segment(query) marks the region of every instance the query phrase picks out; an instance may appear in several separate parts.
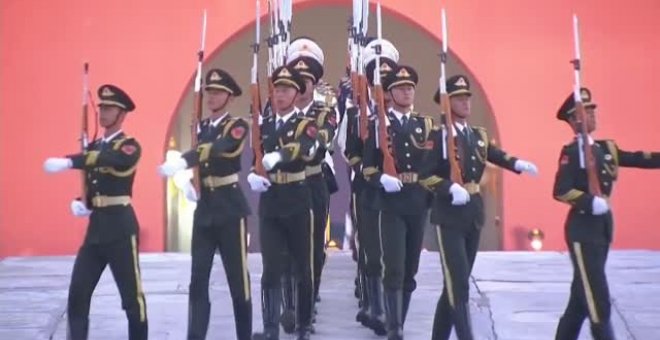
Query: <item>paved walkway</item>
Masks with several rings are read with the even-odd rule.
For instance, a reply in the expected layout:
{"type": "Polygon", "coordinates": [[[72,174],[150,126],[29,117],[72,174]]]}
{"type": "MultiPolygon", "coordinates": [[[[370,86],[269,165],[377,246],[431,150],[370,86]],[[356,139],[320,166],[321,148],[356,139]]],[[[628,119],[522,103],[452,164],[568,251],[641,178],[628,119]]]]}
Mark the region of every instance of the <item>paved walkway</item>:
{"type": "MultiPolygon", "coordinates": [[[[557,321],[567,302],[571,273],[569,260],[565,253],[551,252],[532,253],[524,252],[485,252],[479,254],[472,280],[471,299],[472,316],[476,339],[529,340],[552,339],[557,321]]],[[[67,287],[74,257],[57,257],[6,258],[0,262],[0,339],[65,339],[67,287]]],[[[642,251],[613,251],[607,267],[613,299],[613,322],[618,339],[660,340],[660,252],[642,251]]],[[[187,296],[190,260],[188,255],[172,253],[148,253],[141,256],[144,286],[146,293],[151,340],[185,339],[187,310],[187,296]]],[[[317,332],[313,339],[380,339],[354,321],[357,305],[353,292],[354,265],[348,253],[332,252],[329,257],[321,288],[317,332]]],[[[413,296],[405,333],[407,340],[429,340],[435,304],[441,289],[441,273],[437,253],[425,252],[422,256],[417,289],[413,296]]],[[[107,269],[94,295],[91,313],[90,339],[126,339],[126,323],[115,285],[107,269]]],[[[231,303],[220,260],[216,259],[211,281],[212,319],[208,339],[234,339],[234,330],[231,303]]],[[[260,254],[250,254],[249,263],[254,301],[254,329],[261,330],[259,286],[261,263],[260,254]]],[[[591,339],[585,326],[581,339],[591,339]]],[[[281,339],[294,339],[284,335],[281,339]]]]}

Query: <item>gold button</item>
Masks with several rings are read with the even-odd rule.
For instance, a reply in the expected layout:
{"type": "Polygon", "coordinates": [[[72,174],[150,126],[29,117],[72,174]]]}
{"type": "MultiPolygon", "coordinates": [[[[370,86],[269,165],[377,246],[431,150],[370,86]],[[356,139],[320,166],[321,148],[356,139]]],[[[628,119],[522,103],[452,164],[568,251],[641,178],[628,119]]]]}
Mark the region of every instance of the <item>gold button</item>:
{"type": "Polygon", "coordinates": [[[411,165],[408,164],[407,167],[407,169],[411,169],[411,165]]]}
{"type": "Polygon", "coordinates": [[[92,183],[95,184],[98,182],[95,178],[93,181],[92,179],[92,183]]]}
{"type": "Polygon", "coordinates": [[[476,171],[476,168],[472,167],[472,171],[476,171]]]}
{"type": "Polygon", "coordinates": [[[607,182],[602,183],[606,186],[609,186],[609,183],[607,182]]]}
{"type": "Polygon", "coordinates": [[[404,146],[408,147],[409,145],[410,144],[406,142],[405,144],[404,142],[404,146]]]}
{"type": "Polygon", "coordinates": [[[410,153],[406,153],[406,157],[410,157],[410,153]]]}
{"type": "Polygon", "coordinates": [[[474,155],[470,158],[472,158],[472,160],[476,160],[476,157],[474,155]]]}
{"type": "Polygon", "coordinates": [[[604,170],[602,170],[602,174],[606,174],[606,171],[604,170]]]}

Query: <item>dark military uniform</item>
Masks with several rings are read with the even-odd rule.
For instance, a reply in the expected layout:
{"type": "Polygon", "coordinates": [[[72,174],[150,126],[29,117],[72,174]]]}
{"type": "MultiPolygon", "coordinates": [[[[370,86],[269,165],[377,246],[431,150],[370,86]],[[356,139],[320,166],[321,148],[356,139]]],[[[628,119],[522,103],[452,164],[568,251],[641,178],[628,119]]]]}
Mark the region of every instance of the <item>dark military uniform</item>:
{"type": "MultiPolygon", "coordinates": [[[[434,321],[432,340],[449,339],[453,324],[459,339],[472,339],[469,311],[469,278],[477,254],[481,229],[484,223],[484,208],[479,186],[487,161],[513,171],[517,159],[508,155],[491,142],[486,130],[481,127],[471,127],[466,125],[462,131],[457,124],[455,131],[456,156],[461,168],[463,186],[471,196],[467,204],[458,206],[452,205],[452,196],[448,190],[453,183],[450,179],[450,163],[444,156],[446,148],[446,131],[439,130],[434,133],[433,144],[434,149],[431,153],[429,173],[425,173],[422,184],[435,193],[431,211],[431,222],[435,227],[444,275],[444,285],[442,294],[437,304],[434,321]]],[[[468,79],[463,76],[454,76],[447,80],[448,95],[470,94],[468,79]]]]}
{"type": "MultiPolygon", "coordinates": [[[[302,157],[313,155],[316,142],[318,129],[314,121],[298,116],[298,110],[290,112],[290,117],[277,129],[279,116],[272,116],[263,120],[261,127],[263,153],[279,152],[283,159],[266,174],[271,184],[267,191],[261,194],[259,207],[260,235],[263,265],[262,283],[262,308],[264,328],[263,338],[278,340],[281,296],[280,280],[288,263],[288,253],[293,257],[296,275],[296,324],[300,339],[307,339],[310,331],[313,300],[313,246],[312,201],[310,188],[305,179],[306,160],[302,157]]],[[[298,72],[291,67],[280,67],[274,71],[273,84],[293,86],[304,91],[304,84],[298,72]]]]}
{"type": "MultiPolygon", "coordinates": [[[[373,330],[378,335],[386,335],[383,301],[382,280],[381,245],[381,236],[379,232],[379,208],[373,204],[381,191],[380,184],[374,186],[367,183],[363,171],[365,158],[377,159],[382,156],[379,150],[372,145],[366,145],[360,137],[360,112],[358,107],[354,107],[347,110],[347,124],[346,156],[355,174],[351,184],[352,194],[352,213],[354,217],[353,222],[356,227],[359,246],[358,259],[358,267],[361,285],[360,290],[361,308],[355,319],[373,330]],[[364,157],[367,153],[370,157],[364,157]]],[[[368,135],[376,138],[375,125],[377,108],[369,99],[367,108],[368,122],[368,135]]],[[[396,63],[390,59],[382,57],[379,69],[382,79],[396,67],[396,63]]],[[[376,66],[376,60],[366,65],[366,73],[368,84],[373,85],[374,70],[376,66]]]]}
{"type": "MultiPolygon", "coordinates": [[[[368,182],[377,188],[377,193],[369,204],[373,209],[378,211],[378,230],[380,235],[384,293],[387,319],[388,339],[401,339],[403,326],[412,294],[416,287],[415,277],[418,268],[430,195],[419,183],[419,174],[426,159],[429,149],[429,139],[433,125],[432,119],[410,112],[401,116],[401,121],[391,109],[386,116],[389,121],[388,134],[391,143],[390,148],[395,159],[396,175],[403,184],[401,191],[388,193],[383,190],[380,181],[383,169],[383,155],[376,147],[377,127],[373,127],[365,144],[363,173],[368,182]]],[[[417,82],[417,73],[410,66],[397,66],[383,81],[383,87],[389,90],[397,86],[409,84],[415,86],[417,82]]]]}
{"type": "MultiPolygon", "coordinates": [[[[574,271],[569,302],[558,326],[556,336],[557,340],[577,339],[584,320],[588,315],[591,322],[591,329],[594,339],[614,339],[610,321],[611,309],[609,290],[605,270],[606,261],[613,234],[613,219],[611,211],[601,215],[592,215],[592,202],[595,196],[589,193],[587,175],[586,171],[580,164],[581,143],[576,139],[562,148],[554,186],[554,198],[571,206],[565,224],[565,237],[574,271]]],[[[640,152],[630,152],[622,150],[611,140],[597,140],[591,147],[594,156],[598,177],[603,198],[607,199],[611,196],[614,182],[617,178],[619,167],[652,168],[660,168],[660,153],[640,152]]],[[[572,94],[564,103],[558,114],[559,120],[567,120],[574,111],[574,100],[572,94]]],[[[591,101],[591,94],[583,88],[583,103],[585,107],[596,106],[591,101]]]]}
{"type": "MultiPolygon", "coordinates": [[[[205,119],[200,123],[197,133],[198,147],[182,155],[189,167],[197,167],[199,172],[201,196],[197,203],[194,218],[191,250],[192,262],[189,301],[188,339],[205,339],[210,317],[209,280],[215,251],[219,249],[232,298],[236,327],[237,339],[250,339],[252,335],[252,308],[249,275],[247,265],[247,241],[246,218],[250,211],[247,201],[238,183],[238,178],[241,167],[241,154],[245,145],[249,124],[241,118],[235,118],[227,113],[216,121],[205,119]]],[[[241,89],[229,74],[219,69],[212,69],[207,74],[205,88],[227,91],[233,96],[241,96],[241,89]]]]}
{"type": "MultiPolygon", "coordinates": [[[[139,240],[139,225],[131,202],[132,190],[137,164],[142,152],[139,143],[134,139],[120,132],[108,140],[97,140],[91,143],[85,152],[68,156],[72,162],[73,168],[83,170],[86,174],[87,196],[85,200],[86,204],[92,211],[84,241],[78,252],[73,269],[69,291],[67,311],[68,317],[68,338],[73,339],[87,339],[91,297],[105,267],[109,265],[116,282],[122,301],[122,308],[126,311],[129,327],[129,339],[147,339],[148,329],[145,299],[141,284],[138,248],[139,240]]],[[[117,106],[128,112],[136,107],[126,93],[112,85],[102,85],[98,92],[100,100],[99,105],[117,106]]]]}

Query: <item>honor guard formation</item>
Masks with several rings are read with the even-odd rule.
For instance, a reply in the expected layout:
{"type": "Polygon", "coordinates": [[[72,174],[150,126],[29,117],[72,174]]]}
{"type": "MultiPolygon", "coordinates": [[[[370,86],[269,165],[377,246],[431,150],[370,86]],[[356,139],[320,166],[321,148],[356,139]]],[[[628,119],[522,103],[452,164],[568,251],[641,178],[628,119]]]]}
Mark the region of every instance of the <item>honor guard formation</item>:
{"type": "MultiPolygon", "coordinates": [[[[473,112],[471,79],[463,74],[446,75],[447,29],[444,10],[442,14],[443,33],[439,87],[435,95],[416,92],[419,79],[430,72],[416,69],[414,53],[407,54],[381,35],[380,3],[377,7],[378,34],[367,34],[369,1],[354,0],[347,70],[336,88],[325,81],[325,52],[312,37],[301,36],[291,40],[292,0],[284,0],[269,14],[276,19],[268,39],[268,97],[262,103],[258,75],[259,33],[254,46],[250,90],[252,113],[248,119],[232,113],[238,111],[232,104],[243,92],[233,73],[216,67],[202,72],[203,48],[199,52],[192,145],[179,156],[162,163],[157,170],[164,177],[184,176],[182,191],[187,199],[196,202],[192,232],[187,339],[206,339],[211,313],[209,282],[215,252],[219,252],[231,297],[237,339],[280,339],[281,331],[301,340],[314,338],[316,319],[334,317],[317,313],[326,254],[326,229],[329,224],[330,196],[339,190],[331,155],[338,151],[345,159],[350,180],[349,214],[354,230],[352,244],[357,275],[346,278],[357,299],[355,320],[381,338],[403,340],[408,312],[415,289],[424,232],[429,223],[438,246],[443,278],[429,337],[434,340],[449,339],[452,329],[460,340],[474,339],[469,308],[470,277],[475,263],[485,214],[480,185],[488,162],[517,174],[538,175],[534,163],[512,155],[497,146],[486,128],[469,123],[473,112]],[[261,295],[252,299],[247,261],[247,216],[257,215],[262,257],[261,295]],[[249,188],[240,187],[241,155],[250,151],[253,161],[247,177],[249,188]],[[432,99],[438,104],[438,112],[416,112],[415,103],[432,99]],[[249,207],[245,189],[259,193],[258,207],[249,207]],[[253,320],[253,308],[261,308],[262,320],[253,320]],[[192,169],[193,178],[185,177],[185,170],[192,169]]],[[[50,173],[74,169],[81,171],[82,191],[71,203],[71,214],[89,220],[85,238],[77,253],[70,281],[67,310],[67,338],[75,340],[87,339],[91,298],[104,269],[109,266],[117,286],[128,323],[128,339],[148,339],[147,303],[141,285],[139,253],[139,224],[131,202],[135,174],[142,152],[158,152],[141,148],[136,138],[123,133],[124,122],[137,107],[128,93],[113,84],[98,87],[98,122],[104,130],[101,138],[92,138],[83,130],[80,150],[63,158],[47,158],[43,168],[50,173]]],[[[575,135],[560,151],[553,198],[568,205],[564,236],[574,271],[567,308],[559,320],[555,339],[576,339],[585,320],[589,322],[594,339],[614,339],[611,321],[611,308],[605,265],[613,234],[613,220],[609,202],[620,167],[660,168],[660,153],[623,151],[612,139],[595,140],[590,136],[596,129],[596,103],[590,90],[579,83],[579,58],[573,62],[577,77],[572,90],[556,113],[556,118],[567,123],[575,135]]],[[[86,116],[89,97],[82,106],[86,116]]]]}

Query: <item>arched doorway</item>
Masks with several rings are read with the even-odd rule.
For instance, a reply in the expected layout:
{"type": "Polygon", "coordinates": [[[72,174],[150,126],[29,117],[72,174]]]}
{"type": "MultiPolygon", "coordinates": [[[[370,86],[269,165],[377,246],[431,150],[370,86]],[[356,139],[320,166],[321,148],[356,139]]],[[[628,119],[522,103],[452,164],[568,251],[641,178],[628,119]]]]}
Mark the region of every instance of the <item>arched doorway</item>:
{"type": "MultiPolygon", "coordinates": [[[[438,85],[440,41],[410,20],[390,11],[383,10],[383,35],[398,47],[401,55],[400,63],[411,65],[419,71],[420,75],[415,110],[424,114],[438,116],[438,107],[431,99],[438,85]]],[[[326,70],[324,79],[332,84],[337,84],[345,69],[346,57],[346,20],[351,10],[346,5],[322,3],[317,6],[307,4],[301,8],[296,7],[294,14],[293,37],[303,35],[312,37],[319,42],[326,56],[326,70]]],[[[251,65],[251,46],[255,33],[253,24],[240,30],[206,59],[204,69],[219,67],[229,71],[247,92],[251,65]]],[[[482,233],[481,250],[499,250],[502,246],[502,199],[501,170],[490,166],[483,183],[485,187],[483,191],[486,208],[486,225],[482,233]]],[[[190,212],[194,207],[180,198],[174,185],[169,181],[165,204],[167,225],[166,247],[167,251],[188,251],[191,225],[190,212]]],[[[487,102],[484,89],[480,86],[476,77],[452,53],[448,67],[449,74],[463,73],[469,76],[473,84],[473,111],[472,124],[486,127],[495,141],[499,139],[493,114],[487,102]]],[[[192,88],[189,83],[175,111],[168,136],[172,150],[185,150],[190,143],[190,126],[193,103],[192,88]]],[[[335,153],[335,165],[340,191],[332,196],[331,207],[332,238],[340,243],[343,239],[344,216],[348,208],[348,182],[345,164],[339,154],[335,153]]],[[[243,153],[244,173],[241,177],[242,185],[254,211],[248,220],[248,230],[251,239],[249,251],[258,251],[258,229],[256,216],[258,196],[250,191],[245,180],[252,156],[249,150],[243,153]]],[[[245,94],[234,102],[231,112],[235,115],[248,116],[250,101],[249,95],[245,94]]],[[[425,249],[438,250],[433,234],[429,233],[425,240],[425,249]]],[[[266,65],[267,51],[265,47],[261,49],[260,59],[261,65],[266,65]]],[[[371,14],[370,31],[374,33],[376,25],[375,17],[371,14]]],[[[269,26],[263,23],[261,37],[267,37],[269,26]]],[[[266,79],[265,66],[260,69],[260,79],[266,79]]],[[[266,90],[262,80],[262,99],[266,90]]]]}

